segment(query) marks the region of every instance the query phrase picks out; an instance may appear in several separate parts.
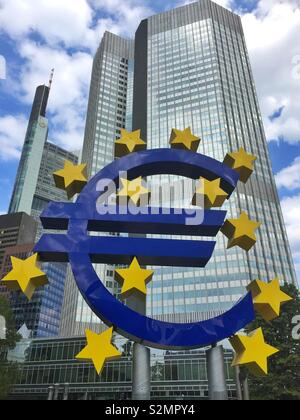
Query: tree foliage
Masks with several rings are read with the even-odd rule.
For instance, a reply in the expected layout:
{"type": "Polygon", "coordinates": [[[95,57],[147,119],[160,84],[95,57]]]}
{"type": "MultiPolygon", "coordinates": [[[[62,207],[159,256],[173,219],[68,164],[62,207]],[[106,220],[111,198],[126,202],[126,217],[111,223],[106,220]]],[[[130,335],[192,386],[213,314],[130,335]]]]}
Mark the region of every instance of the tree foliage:
{"type": "Polygon", "coordinates": [[[292,321],[295,316],[300,315],[300,297],[298,289],[293,285],[285,284],[282,290],[295,299],[282,307],[282,312],[280,317],[271,322],[266,322],[258,315],[256,321],[247,328],[247,332],[252,331],[262,326],[266,342],[271,345],[279,349],[279,353],[269,359],[269,375],[265,377],[259,378],[250,377],[249,380],[251,399],[264,400],[300,400],[300,341],[293,338],[292,333],[294,326],[292,321]]]}
{"type": "Polygon", "coordinates": [[[8,350],[13,349],[21,338],[15,329],[15,325],[13,315],[8,300],[2,296],[0,296],[0,316],[4,317],[6,325],[6,339],[0,339],[0,401],[6,398],[13,384],[16,383],[19,373],[18,365],[15,363],[8,363],[6,358],[8,350]]]}

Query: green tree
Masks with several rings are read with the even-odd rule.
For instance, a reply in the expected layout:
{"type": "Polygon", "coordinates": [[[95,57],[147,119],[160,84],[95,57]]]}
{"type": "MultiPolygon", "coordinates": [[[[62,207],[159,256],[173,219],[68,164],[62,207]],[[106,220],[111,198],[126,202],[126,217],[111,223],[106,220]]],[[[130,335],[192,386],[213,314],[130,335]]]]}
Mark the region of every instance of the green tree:
{"type": "Polygon", "coordinates": [[[6,359],[7,354],[8,350],[13,349],[21,338],[19,334],[16,332],[13,314],[11,310],[10,305],[7,299],[1,296],[0,297],[0,316],[5,319],[6,329],[6,335],[5,339],[1,339],[2,336],[0,336],[0,400],[6,398],[10,390],[12,385],[17,381],[19,373],[18,365],[15,363],[8,363],[6,359]]]}
{"type": "Polygon", "coordinates": [[[257,378],[250,376],[249,381],[251,399],[255,400],[300,400],[300,340],[295,340],[292,336],[292,331],[294,327],[292,321],[295,316],[300,314],[300,297],[298,289],[293,285],[285,284],[282,290],[295,299],[283,306],[280,317],[271,322],[266,322],[258,315],[256,320],[247,328],[247,332],[252,331],[262,326],[266,342],[271,345],[279,349],[279,353],[269,359],[269,375],[265,377],[257,378]]]}

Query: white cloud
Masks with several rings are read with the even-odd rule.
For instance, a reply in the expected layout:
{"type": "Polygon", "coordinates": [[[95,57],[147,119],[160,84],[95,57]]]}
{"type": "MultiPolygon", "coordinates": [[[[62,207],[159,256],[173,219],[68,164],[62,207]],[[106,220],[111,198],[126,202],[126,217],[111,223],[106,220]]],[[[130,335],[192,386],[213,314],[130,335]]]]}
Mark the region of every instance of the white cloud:
{"type": "Polygon", "coordinates": [[[300,284],[300,227],[299,218],[300,198],[300,194],[293,197],[283,199],[281,203],[285,221],[286,223],[288,236],[289,238],[292,250],[299,282],[300,284]]]}
{"type": "MultiPolygon", "coordinates": [[[[230,9],[231,1],[232,0],[213,0],[213,2],[217,4],[227,8],[230,9]]],[[[195,0],[180,0],[182,1],[177,1],[175,7],[178,7],[192,3],[194,3],[197,1],[195,0]]],[[[169,5],[168,9],[172,8],[172,2],[170,2],[169,5]]],[[[174,1],[173,3],[173,8],[174,6],[174,1]]]]}
{"type": "MultiPolygon", "coordinates": [[[[49,68],[56,67],[55,80],[49,103],[51,119],[56,128],[50,133],[50,137],[64,146],[80,145],[82,140],[92,56],[105,30],[128,36],[134,33],[140,20],[154,13],[150,1],[126,0],[76,0],[76,8],[73,0],[39,0],[0,0],[0,28],[16,41],[21,55],[26,60],[19,84],[15,83],[15,89],[19,97],[29,105],[32,101],[35,86],[48,80],[49,68]],[[37,32],[46,44],[36,44],[29,38],[33,32],[37,32]],[[69,53],[65,47],[72,47],[77,52],[69,53]]],[[[268,140],[284,137],[287,142],[294,143],[300,141],[300,78],[295,77],[295,59],[300,53],[298,40],[300,31],[300,0],[260,0],[257,9],[252,13],[246,13],[243,17],[243,23],[256,79],[268,140]],[[270,121],[267,117],[284,104],[285,108],[280,118],[270,121]]],[[[170,7],[193,2],[188,0],[165,3],[170,7]]],[[[232,4],[230,0],[219,0],[215,2],[227,7],[232,4]]]]}
{"type": "Polygon", "coordinates": [[[300,157],[297,157],[294,161],[289,167],[285,168],[278,173],[275,178],[276,179],[276,183],[278,188],[285,188],[292,191],[297,189],[300,188],[300,157]]]}
{"type": "MultiPolygon", "coordinates": [[[[71,150],[77,149],[82,146],[93,56],[105,30],[124,35],[133,35],[141,19],[153,13],[150,8],[143,6],[139,0],[76,0],[76,4],[71,0],[38,0],[0,0],[0,32],[3,31],[13,39],[20,55],[24,61],[19,80],[12,79],[9,73],[7,83],[19,100],[31,106],[36,86],[47,82],[51,68],[55,68],[54,81],[49,101],[48,114],[51,124],[49,139],[71,150]],[[33,41],[31,35],[35,32],[40,36],[41,42],[33,41]]],[[[18,158],[18,153],[12,153],[11,149],[18,150],[19,140],[15,139],[16,147],[6,148],[2,150],[1,158],[18,158]],[[5,156],[6,151],[10,154],[5,156]]],[[[21,137],[20,131],[17,139],[21,137]]]]}
{"type": "Polygon", "coordinates": [[[67,47],[86,47],[94,51],[97,47],[104,31],[109,30],[117,34],[121,33],[127,35],[134,33],[140,20],[153,13],[151,9],[143,5],[139,0],[88,0],[50,0],[13,0],[0,0],[0,30],[4,31],[14,39],[22,40],[34,32],[38,33],[47,44],[52,46],[63,45],[67,47]]]}
{"type": "Polygon", "coordinates": [[[300,78],[295,77],[295,57],[300,54],[299,38],[300,28],[300,0],[261,0],[255,12],[243,15],[243,23],[258,91],[268,140],[276,140],[283,138],[290,143],[300,142],[300,78]],[[268,117],[282,106],[286,106],[280,118],[270,121],[268,117]]]}
{"type": "Polygon", "coordinates": [[[9,115],[8,116],[0,117],[0,159],[6,160],[19,159],[20,155],[23,144],[27,126],[27,119],[22,115],[13,116],[9,115]]]}
{"type": "Polygon", "coordinates": [[[216,3],[224,7],[229,8],[230,8],[231,0],[213,0],[214,2],[215,3],[216,3]]]}
{"type": "Polygon", "coordinates": [[[87,107],[87,96],[89,87],[92,64],[92,57],[89,53],[78,52],[70,54],[66,51],[61,49],[59,50],[35,43],[27,40],[20,44],[20,55],[26,60],[21,73],[20,82],[18,86],[19,94],[20,99],[31,105],[35,87],[39,84],[43,84],[49,78],[49,69],[53,67],[56,69],[48,106],[50,120],[52,129],[50,130],[49,137],[63,146],[71,150],[78,149],[82,145],[85,120],[85,115],[87,107]]]}
{"type": "MultiPolygon", "coordinates": [[[[100,11],[108,14],[114,20],[117,34],[123,34],[132,36],[135,32],[141,20],[146,18],[153,14],[154,12],[152,8],[147,6],[147,2],[143,2],[138,0],[89,0],[90,4],[93,6],[94,10],[100,11]]],[[[101,18],[97,23],[101,22],[101,18]]]]}
{"type": "Polygon", "coordinates": [[[39,33],[48,43],[53,44],[63,42],[66,46],[83,45],[88,45],[91,41],[93,37],[93,31],[89,29],[92,20],[93,12],[86,0],[62,0],[39,0],[38,2],[35,0],[0,0],[0,6],[1,10],[0,19],[0,28],[14,38],[20,39],[34,31],[39,33]]]}

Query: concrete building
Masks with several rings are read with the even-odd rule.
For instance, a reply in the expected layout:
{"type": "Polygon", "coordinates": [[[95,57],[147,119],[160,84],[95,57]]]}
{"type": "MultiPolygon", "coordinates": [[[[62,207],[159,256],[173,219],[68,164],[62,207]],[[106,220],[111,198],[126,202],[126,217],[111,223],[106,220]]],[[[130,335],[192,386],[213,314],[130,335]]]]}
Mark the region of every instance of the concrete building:
{"type": "MultiPolygon", "coordinates": [[[[107,363],[101,375],[98,376],[93,365],[88,362],[80,362],[74,358],[85,345],[85,339],[78,337],[65,338],[24,340],[19,343],[16,349],[8,354],[8,358],[11,362],[15,360],[22,363],[20,379],[11,392],[10,399],[27,400],[65,399],[74,400],[130,400],[132,392],[132,350],[131,343],[124,339],[118,338],[114,342],[123,353],[122,358],[116,361],[107,363]]],[[[208,388],[205,350],[194,350],[194,351],[162,352],[153,351],[151,365],[151,400],[177,400],[208,400],[208,388]]],[[[231,365],[233,355],[232,351],[226,351],[225,356],[227,384],[230,399],[236,399],[234,375],[231,365]]]]}

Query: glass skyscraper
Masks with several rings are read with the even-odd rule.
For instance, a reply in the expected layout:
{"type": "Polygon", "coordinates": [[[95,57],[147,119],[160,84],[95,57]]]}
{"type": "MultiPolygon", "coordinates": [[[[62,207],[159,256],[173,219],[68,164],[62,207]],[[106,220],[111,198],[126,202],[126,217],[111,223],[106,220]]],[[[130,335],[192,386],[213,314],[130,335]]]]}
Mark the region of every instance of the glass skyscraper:
{"type": "MultiPolygon", "coordinates": [[[[46,86],[39,86],[36,91],[21,157],[9,210],[11,214],[17,212],[24,212],[32,216],[37,222],[36,242],[42,236],[42,226],[40,220],[40,215],[50,201],[69,201],[65,191],[56,188],[53,178],[53,172],[64,167],[64,161],[68,160],[76,164],[79,157],[47,141],[48,133],[48,121],[46,117],[46,112],[50,89],[46,86]]],[[[25,324],[32,332],[34,337],[45,337],[58,335],[64,291],[65,280],[67,268],[66,264],[54,263],[45,263],[42,268],[49,278],[49,285],[36,291],[30,303],[20,292],[13,293],[11,297],[12,307],[18,328],[25,324]]]]}
{"type": "MultiPolygon", "coordinates": [[[[259,278],[266,281],[278,276],[282,281],[296,283],[296,277],[268,152],[264,129],[240,17],[209,0],[200,1],[149,18],[141,22],[135,37],[135,45],[112,34],[106,33],[96,56],[93,70],[83,154],[83,161],[88,163],[90,176],[113,160],[114,143],[121,127],[140,129],[149,149],[168,147],[172,128],[183,129],[190,126],[194,134],[199,135],[202,140],[199,152],[222,161],[228,152],[236,151],[241,147],[258,157],[254,174],[246,185],[240,185],[225,207],[228,211],[228,217],[237,218],[243,210],[253,219],[262,222],[256,246],[248,253],[236,248],[227,250],[227,239],[219,233],[214,256],[205,269],[155,268],[155,277],[148,287],[147,302],[147,312],[149,316],[169,321],[188,322],[206,318],[229,309],[245,292],[245,287],[253,280],[259,278]],[[133,56],[134,60],[134,82],[132,82],[133,56]]],[[[96,320],[79,295],[70,278],[66,310],[62,335],[82,334],[87,326],[93,327],[96,320]]],[[[193,197],[194,187],[191,182],[181,197],[173,197],[171,204],[189,206],[193,197]]],[[[102,278],[113,292],[117,293],[113,280],[113,268],[102,267],[102,278]]],[[[170,177],[154,177],[149,182],[150,187],[184,181],[170,177]]]]}
{"type": "MultiPolygon", "coordinates": [[[[94,59],[87,116],[84,144],[82,155],[82,161],[87,163],[89,177],[93,176],[102,168],[114,160],[114,145],[116,138],[120,137],[122,128],[132,129],[132,124],[134,61],[134,42],[119,37],[107,31],[104,36],[94,59]]],[[[93,325],[94,329],[99,329],[99,320],[88,307],[79,293],[70,269],[67,276],[60,336],[79,335],[84,333],[85,328],[93,325]]],[[[114,278],[114,269],[108,266],[97,265],[96,269],[110,291],[117,294],[119,287],[114,278]]]]}
{"type": "Polygon", "coordinates": [[[46,118],[46,112],[50,89],[46,86],[42,85],[37,88],[36,91],[29,120],[26,134],[19,165],[12,196],[9,209],[9,213],[15,213],[23,211],[30,215],[31,211],[33,198],[36,188],[38,178],[39,166],[42,156],[44,147],[48,134],[48,121],[46,118]]]}
{"type": "Polygon", "coordinates": [[[262,120],[240,17],[208,0],[200,1],[150,18],[142,22],[136,34],[135,53],[136,58],[133,117],[134,129],[141,128],[143,138],[147,139],[149,149],[167,147],[172,128],[182,129],[191,126],[194,133],[202,138],[199,152],[222,161],[227,152],[236,151],[241,147],[258,157],[255,172],[246,186],[239,184],[238,190],[225,207],[229,212],[229,217],[236,218],[244,210],[254,219],[262,222],[262,226],[258,233],[256,246],[248,253],[236,248],[226,251],[227,241],[220,233],[214,255],[205,270],[191,269],[168,269],[156,270],[154,281],[149,285],[148,302],[148,313],[156,317],[185,321],[201,317],[201,313],[225,311],[245,293],[245,286],[255,279],[259,278],[266,281],[276,277],[286,281],[296,283],[295,273],[279,201],[269,158],[262,120]]]}

